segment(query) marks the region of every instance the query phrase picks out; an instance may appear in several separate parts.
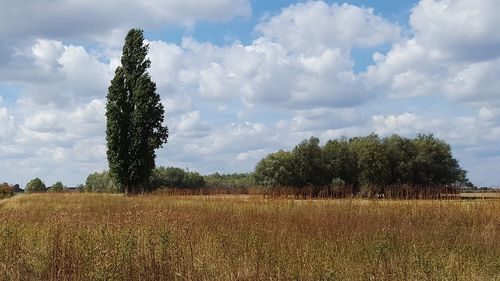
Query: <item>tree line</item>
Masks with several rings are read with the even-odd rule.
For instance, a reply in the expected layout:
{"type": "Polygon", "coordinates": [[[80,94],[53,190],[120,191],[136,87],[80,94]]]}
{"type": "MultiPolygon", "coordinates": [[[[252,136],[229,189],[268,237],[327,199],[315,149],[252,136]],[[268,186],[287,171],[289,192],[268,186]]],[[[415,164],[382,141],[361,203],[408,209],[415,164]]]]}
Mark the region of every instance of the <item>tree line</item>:
{"type": "Polygon", "coordinates": [[[354,194],[364,187],[387,187],[391,186],[436,187],[466,185],[471,185],[466,176],[466,171],[459,166],[458,162],[452,155],[450,145],[430,134],[420,134],[412,139],[407,138],[397,135],[381,138],[374,133],[364,137],[344,138],[330,140],[321,146],[318,138],[312,137],[299,143],[290,151],[281,150],[266,156],[256,166],[254,175],[258,184],[266,186],[277,187],[287,186],[300,188],[308,186],[351,186],[354,194]]]}

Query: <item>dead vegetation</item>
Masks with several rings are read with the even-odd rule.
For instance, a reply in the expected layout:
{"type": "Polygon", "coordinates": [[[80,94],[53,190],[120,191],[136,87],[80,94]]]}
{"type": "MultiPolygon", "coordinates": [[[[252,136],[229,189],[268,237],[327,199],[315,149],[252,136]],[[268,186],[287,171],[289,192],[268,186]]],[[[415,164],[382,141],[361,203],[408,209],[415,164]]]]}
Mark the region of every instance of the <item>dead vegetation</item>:
{"type": "Polygon", "coordinates": [[[200,196],[151,195],[131,197],[101,194],[35,194],[17,196],[3,201],[0,207],[0,279],[5,280],[493,280],[500,278],[500,200],[364,200],[360,199],[316,200],[270,199],[262,196],[242,195],[200,196]]]}

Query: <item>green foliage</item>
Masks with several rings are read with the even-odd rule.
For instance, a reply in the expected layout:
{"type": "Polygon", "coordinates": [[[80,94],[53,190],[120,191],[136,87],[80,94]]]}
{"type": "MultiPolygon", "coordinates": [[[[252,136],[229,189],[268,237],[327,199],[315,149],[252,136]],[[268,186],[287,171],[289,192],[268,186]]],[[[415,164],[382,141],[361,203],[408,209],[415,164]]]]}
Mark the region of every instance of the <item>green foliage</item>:
{"type": "Polygon", "coordinates": [[[120,66],[116,69],[114,77],[108,90],[106,110],[107,123],[106,136],[108,150],[107,155],[111,175],[115,178],[118,183],[123,186],[126,193],[137,193],[143,190],[147,184],[155,164],[155,150],[159,148],[168,140],[168,128],[163,125],[164,117],[164,108],[160,101],[160,97],[156,92],[156,85],[151,79],[147,71],[151,63],[147,56],[149,45],[143,43],[144,39],[142,30],[131,29],[126,37],[120,66]]]}
{"type": "Polygon", "coordinates": [[[50,192],[62,192],[67,188],[62,184],[63,183],[59,181],[57,182],[51,186],[48,190],[50,192]]]}
{"type": "Polygon", "coordinates": [[[342,139],[329,140],[322,148],[325,170],[328,179],[332,181],[336,179],[340,180],[345,183],[349,183],[355,186],[358,186],[359,170],[357,164],[357,155],[353,148],[350,144],[349,140],[345,138],[340,138],[342,139]]]}
{"type": "Polygon", "coordinates": [[[199,173],[195,172],[186,171],[180,168],[174,167],[158,167],[153,169],[150,181],[150,189],[156,189],[162,187],[189,188],[200,188],[205,186],[205,181],[203,177],[199,173]]]}
{"type": "Polygon", "coordinates": [[[47,190],[46,186],[42,180],[38,178],[34,178],[36,179],[33,179],[29,182],[28,183],[25,188],[25,192],[30,193],[40,192],[44,192],[47,190]]]}
{"type": "Polygon", "coordinates": [[[373,134],[365,137],[359,137],[351,139],[350,143],[357,155],[357,167],[359,171],[359,181],[361,185],[382,185],[391,184],[390,172],[388,155],[385,148],[380,139],[377,135],[373,134]]]}
{"type": "Polygon", "coordinates": [[[251,174],[247,173],[243,173],[223,174],[215,173],[204,177],[206,183],[206,187],[211,188],[251,188],[256,186],[255,177],[251,174]]]}
{"type": "Polygon", "coordinates": [[[86,182],[83,188],[83,191],[87,192],[110,193],[115,193],[122,192],[121,188],[116,182],[110,175],[109,172],[103,172],[99,173],[95,172],[96,173],[91,174],[87,177],[86,182]]]}
{"type": "Polygon", "coordinates": [[[416,157],[411,161],[411,165],[413,182],[420,184],[448,184],[456,181],[463,182],[467,181],[465,171],[459,167],[457,160],[452,157],[451,149],[448,144],[440,140],[436,139],[431,135],[419,135],[412,141],[417,151],[416,157]]]}
{"type": "Polygon", "coordinates": [[[85,186],[84,184],[78,184],[76,187],[77,191],[80,192],[84,192],[85,186]]]}
{"type": "Polygon", "coordinates": [[[258,162],[254,173],[257,183],[266,186],[297,186],[298,180],[297,174],[295,172],[295,165],[294,158],[291,152],[281,150],[270,154],[258,162]]]}
{"type": "Polygon", "coordinates": [[[292,165],[295,176],[295,185],[300,186],[319,186],[327,184],[331,181],[327,177],[323,176],[326,174],[326,167],[324,164],[324,159],[322,151],[319,145],[319,139],[312,136],[309,140],[305,140],[298,144],[292,151],[293,165],[292,165]]]}
{"type": "MultiPolygon", "coordinates": [[[[380,139],[375,133],[367,136],[348,139],[344,138],[329,141],[321,148],[317,138],[311,138],[300,143],[291,151],[280,151],[268,155],[259,162],[255,169],[255,176],[257,183],[268,186],[286,186],[297,187],[330,185],[340,190],[340,185],[352,187],[356,190],[364,186],[364,191],[371,194],[385,193],[380,187],[394,185],[419,186],[449,186],[458,184],[465,185],[470,184],[466,177],[466,171],[459,166],[457,160],[453,158],[450,146],[443,141],[435,138],[431,135],[419,135],[414,139],[409,139],[396,135],[380,139]]],[[[392,194],[398,193],[391,190],[392,194]]]]}

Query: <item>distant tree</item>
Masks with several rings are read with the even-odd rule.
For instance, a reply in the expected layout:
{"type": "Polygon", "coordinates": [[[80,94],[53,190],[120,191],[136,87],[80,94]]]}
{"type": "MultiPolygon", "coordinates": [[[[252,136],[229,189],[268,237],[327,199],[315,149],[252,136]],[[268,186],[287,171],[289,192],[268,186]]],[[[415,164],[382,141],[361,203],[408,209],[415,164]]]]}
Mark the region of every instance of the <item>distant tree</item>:
{"type": "Polygon", "coordinates": [[[383,139],[383,144],[386,151],[390,174],[390,181],[387,183],[394,184],[413,184],[412,166],[412,162],[417,154],[417,150],[411,139],[405,138],[398,135],[393,135],[383,139]]]}
{"type": "Polygon", "coordinates": [[[151,185],[153,188],[166,187],[183,187],[184,178],[185,176],[185,172],[183,169],[175,167],[158,167],[153,170],[151,178],[151,185]]]}
{"type": "Polygon", "coordinates": [[[419,134],[412,142],[416,150],[416,156],[410,162],[412,178],[412,182],[421,185],[445,184],[446,185],[458,183],[467,183],[466,171],[461,168],[458,164],[458,162],[452,155],[450,145],[441,140],[437,139],[431,134],[419,134]]]}
{"type": "Polygon", "coordinates": [[[359,181],[361,185],[382,185],[390,183],[391,180],[390,175],[390,167],[387,152],[379,137],[375,134],[370,134],[369,136],[363,137],[359,137],[351,139],[351,145],[356,152],[357,156],[357,167],[359,171],[359,181]]]}
{"type": "Polygon", "coordinates": [[[184,187],[187,188],[200,188],[205,186],[206,184],[204,177],[197,172],[186,172],[184,179],[184,187]]]}
{"type": "Polygon", "coordinates": [[[14,196],[14,188],[8,184],[7,183],[3,183],[1,184],[0,185],[0,199],[12,196],[13,194],[14,196]]]}
{"type": "Polygon", "coordinates": [[[429,191],[429,187],[435,187],[473,186],[466,176],[466,171],[459,166],[457,161],[452,155],[450,146],[443,141],[435,138],[431,135],[418,135],[414,140],[394,135],[382,139],[374,133],[368,136],[330,140],[323,146],[319,146],[319,139],[313,137],[300,143],[291,151],[279,151],[268,155],[257,163],[254,175],[258,184],[270,186],[326,186],[348,190],[350,194],[362,191],[371,194],[383,194],[387,191],[393,194],[410,194],[410,190],[404,191],[398,190],[398,186],[412,189],[411,194],[418,194],[419,190],[429,191]]]}
{"type": "Polygon", "coordinates": [[[204,177],[205,184],[209,188],[247,188],[256,187],[257,185],[255,177],[252,173],[243,173],[223,174],[215,173],[205,176],[204,177]]]}
{"type": "Polygon", "coordinates": [[[29,182],[28,183],[25,188],[25,192],[30,193],[40,192],[44,192],[47,190],[46,186],[42,180],[38,178],[34,178],[36,179],[33,179],[29,182]]]}
{"type": "Polygon", "coordinates": [[[143,191],[149,180],[152,170],[155,166],[155,150],[161,147],[168,139],[168,128],[163,125],[164,117],[164,108],[160,101],[160,97],[156,92],[156,86],[147,71],[151,63],[147,56],[149,45],[144,44],[143,30],[131,29],[126,36],[120,66],[116,69],[114,77],[108,90],[106,110],[107,124],[106,134],[107,146],[107,156],[111,175],[122,186],[127,194],[136,193],[143,191]]]}
{"type": "Polygon", "coordinates": [[[109,172],[102,172],[100,173],[96,172],[89,175],[86,180],[85,185],[83,189],[84,192],[110,193],[117,193],[122,191],[120,187],[116,182],[110,175],[109,172]]]}
{"type": "Polygon", "coordinates": [[[186,171],[180,168],[174,167],[158,167],[153,169],[150,181],[150,185],[152,189],[163,187],[188,188],[199,188],[205,186],[205,181],[203,177],[199,173],[195,172],[186,171]]]}
{"type": "Polygon", "coordinates": [[[291,152],[281,150],[277,152],[269,154],[257,163],[254,174],[256,180],[258,184],[266,186],[296,186],[299,180],[295,172],[294,161],[293,156],[291,152]]]}
{"type": "Polygon", "coordinates": [[[337,178],[336,182],[339,182],[338,179],[342,180],[342,182],[347,183],[353,186],[357,186],[359,174],[357,163],[357,154],[352,148],[348,139],[344,138],[341,139],[329,140],[322,148],[325,165],[325,171],[329,182],[330,182],[337,178]]]}
{"type": "Polygon", "coordinates": [[[63,183],[59,181],[57,182],[50,187],[48,191],[51,192],[62,192],[64,191],[66,187],[62,184],[63,183]]]}
{"type": "Polygon", "coordinates": [[[84,192],[85,186],[84,184],[78,184],[76,187],[77,191],[80,192],[84,192]]]}
{"type": "Polygon", "coordinates": [[[291,151],[294,163],[296,182],[292,185],[301,187],[307,185],[318,186],[329,184],[332,181],[326,173],[327,171],[325,164],[325,160],[320,146],[319,145],[319,138],[312,137],[309,139],[301,142],[291,151]]]}

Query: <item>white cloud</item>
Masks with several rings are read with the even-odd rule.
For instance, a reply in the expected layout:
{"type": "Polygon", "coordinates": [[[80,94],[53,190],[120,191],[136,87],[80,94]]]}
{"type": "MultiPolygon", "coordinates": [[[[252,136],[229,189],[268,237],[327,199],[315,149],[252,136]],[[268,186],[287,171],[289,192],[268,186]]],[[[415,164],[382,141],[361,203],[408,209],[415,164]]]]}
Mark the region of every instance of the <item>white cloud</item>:
{"type": "Polygon", "coordinates": [[[399,35],[399,28],[379,16],[375,15],[373,9],[363,8],[347,4],[340,5],[336,4],[329,5],[322,1],[311,1],[292,5],[285,9],[278,15],[273,17],[256,27],[266,37],[275,40],[293,51],[304,53],[311,53],[322,52],[326,49],[337,48],[349,49],[353,47],[374,47],[395,40],[399,35]]]}
{"type": "Polygon", "coordinates": [[[375,133],[382,135],[396,134],[407,135],[415,134],[420,132],[425,133],[436,128],[445,124],[444,120],[424,118],[416,114],[406,112],[399,115],[391,115],[387,116],[381,115],[376,115],[372,116],[373,127],[375,133]]]}
{"type": "Polygon", "coordinates": [[[55,69],[59,66],[58,61],[64,52],[64,48],[62,42],[58,41],[51,40],[37,39],[35,44],[31,49],[33,55],[35,60],[35,63],[43,69],[49,71],[51,71],[55,69]]]}
{"type": "Polygon", "coordinates": [[[386,55],[374,54],[375,65],[368,68],[367,72],[363,74],[363,80],[368,88],[380,92],[388,92],[391,97],[408,97],[426,95],[443,95],[451,100],[479,103],[486,101],[499,103],[498,78],[500,74],[500,48],[500,38],[497,34],[496,30],[500,24],[500,20],[493,11],[498,3],[493,0],[470,1],[464,0],[422,0],[413,8],[410,18],[411,29],[414,35],[393,45],[390,51],[386,55]]]}
{"type": "Polygon", "coordinates": [[[469,60],[481,60],[498,57],[500,53],[498,46],[500,45],[500,36],[497,29],[500,24],[500,19],[497,14],[498,2],[495,0],[479,0],[475,1],[463,0],[422,0],[412,11],[410,19],[411,26],[415,30],[417,39],[424,44],[442,53],[446,56],[454,59],[469,60]]]}
{"type": "Polygon", "coordinates": [[[44,1],[28,0],[26,1],[18,1],[2,2],[2,8],[0,12],[0,35],[5,38],[28,38],[32,36],[41,36],[55,39],[80,38],[89,38],[102,43],[104,38],[123,38],[123,31],[131,27],[137,26],[155,28],[170,24],[174,24],[191,28],[197,21],[213,21],[218,22],[230,20],[237,17],[248,17],[251,13],[251,6],[247,0],[209,0],[200,2],[195,0],[125,1],[114,0],[106,1],[99,1],[95,0],[81,1],[62,0],[58,1],[44,1]]]}
{"type": "Polygon", "coordinates": [[[280,123],[281,129],[289,129],[293,131],[308,131],[312,132],[319,131],[342,128],[355,125],[361,122],[361,117],[358,111],[353,108],[343,108],[339,109],[325,108],[314,108],[316,109],[304,110],[299,110],[295,112],[295,116],[292,118],[288,127],[284,127],[284,123],[280,123]]]}
{"type": "Polygon", "coordinates": [[[206,121],[202,120],[201,115],[199,111],[193,111],[185,114],[181,116],[181,121],[177,124],[176,129],[173,133],[178,134],[185,137],[198,138],[206,136],[210,132],[211,128],[206,121]]]}
{"type": "Polygon", "coordinates": [[[0,111],[0,141],[6,139],[12,138],[13,136],[14,131],[15,127],[15,122],[14,118],[9,112],[7,108],[1,106],[0,111]]]}

